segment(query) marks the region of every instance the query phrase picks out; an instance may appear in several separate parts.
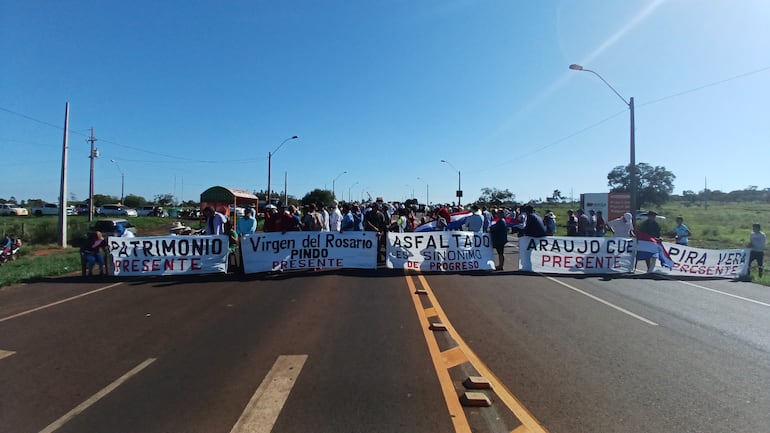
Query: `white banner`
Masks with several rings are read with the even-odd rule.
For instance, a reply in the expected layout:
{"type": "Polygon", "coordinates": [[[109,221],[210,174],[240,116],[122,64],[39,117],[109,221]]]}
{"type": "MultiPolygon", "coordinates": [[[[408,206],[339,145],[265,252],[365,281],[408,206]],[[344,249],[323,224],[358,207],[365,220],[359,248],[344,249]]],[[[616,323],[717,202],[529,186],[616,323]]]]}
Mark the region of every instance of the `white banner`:
{"type": "Polygon", "coordinates": [[[633,272],[635,261],[634,249],[635,239],[608,237],[549,237],[535,238],[526,236],[519,239],[519,270],[545,273],[590,274],[626,273],[633,272]]]}
{"type": "Polygon", "coordinates": [[[388,233],[387,252],[387,268],[442,272],[474,271],[479,270],[495,270],[495,265],[491,240],[488,234],[458,231],[440,231],[436,232],[388,233]]]}
{"type": "Polygon", "coordinates": [[[674,263],[673,269],[670,270],[661,266],[655,268],[654,272],[667,275],[677,276],[712,277],[735,278],[748,273],[748,267],[749,249],[737,249],[715,250],[696,248],[672,243],[662,242],[663,247],[669,254],[674,263]]]}
{"type": "Polygon", "coordinates": [[[225,273],[227,269],[227,259],[229,252],[227,236],[176,236],[124,238],[120,237],[109,237],[108,241],[114,276],[169,275],[217,273],[225,273]]]}
{"type": "Polygon", "coordinates": [[[244,273],[253,273],[284,270],[348,268],[376,269],[377,240],[374,232],[298,232],[281,233],[257,233],[243,237],[241,245],[244,273]]]}

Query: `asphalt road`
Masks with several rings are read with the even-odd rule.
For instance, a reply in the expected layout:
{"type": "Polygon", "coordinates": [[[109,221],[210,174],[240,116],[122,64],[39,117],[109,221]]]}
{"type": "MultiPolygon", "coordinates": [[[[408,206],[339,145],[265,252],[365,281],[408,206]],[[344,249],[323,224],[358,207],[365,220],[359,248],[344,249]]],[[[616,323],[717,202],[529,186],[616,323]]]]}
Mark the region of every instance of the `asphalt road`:
{"type": "Polygon", "coordinates": [[[0,289],[0,432],[205,432],[256,431],[291,432],[421,432],[473,431],[486,432],[770,432],[770,288],[724,280],[674,281],[640,276],[614,279],[549,277],[508,272],[415,276],[382,270],[375,272],[286,273],[267,277],[240,278],[232,276],[97,281],[71,277],[0,289]],[[483,375],[492,381],[493,391],[481,391],[491,400],[491,407],[457,407],[465,391],[461,382],[468,376],[483,375]],[[242,416],[251,416],[256,428],[238,430],[242,416]],[[448,330],[430,331],[427,325],[440,321],[448,330]]]}

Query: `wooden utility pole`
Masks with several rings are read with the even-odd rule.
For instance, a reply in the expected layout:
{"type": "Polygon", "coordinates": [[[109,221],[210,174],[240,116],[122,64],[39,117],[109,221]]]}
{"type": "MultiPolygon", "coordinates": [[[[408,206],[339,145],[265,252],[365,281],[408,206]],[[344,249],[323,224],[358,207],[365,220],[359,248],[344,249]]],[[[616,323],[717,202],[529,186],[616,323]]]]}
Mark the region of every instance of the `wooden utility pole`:
{"type": "Polygon", "coordinates": [[[91,131],[91,135],[90,139],[85,140],[90,142],[90,173],[89,196],[89,222],[93,222],[94,210],[94,161],[97,156],[98,158],[98,150],[93,146],[96,140],[94,136],[94,129],[92,126],[91,131]]]}
{"type": "Polygon", "coordinates": [[[65,112],[62,157],[62,164],[60,184],[59,205],[59,236],[60,246],[63,248],[67,247],[67,171],[68,134],[69,102],[67,102],[65,106],[65,112]]]}

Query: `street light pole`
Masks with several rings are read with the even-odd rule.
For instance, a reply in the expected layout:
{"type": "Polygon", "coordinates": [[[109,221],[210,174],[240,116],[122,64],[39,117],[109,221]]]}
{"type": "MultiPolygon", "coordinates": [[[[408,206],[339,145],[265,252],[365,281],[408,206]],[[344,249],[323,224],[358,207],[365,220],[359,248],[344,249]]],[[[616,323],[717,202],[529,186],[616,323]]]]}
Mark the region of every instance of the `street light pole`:
{"type": "Polygon", "coordinates": [[[462,195],[461,180],[461,174],[460,170],[453,166],[449,161],[445,160],[442,159],[441,162],[446,163],[451,167],[456,170],[457,170],[458,176],[458,189],[456,193],[457,199],[457,206],[460,207],[461,205],[460,203],[462,195]]]}
{"type": "Polygon", "coordinates": [[[348,202],[352,202],[351,195],[351,191],[353,187],[359,184],[359,182],[357,181],[349,187],[348,202]]]}
{"type": "Polygon", "coordinates": [[[115,164],[119,171],[121,175],[121,196],[120,203],[123,204],[124,198],[124,173],[119,165],[115,159],[111,159],[111,162],[115,164]]]}
{"type": "Polygon", "coordinates": [[[592,70],[583,68],[580,64],[571,64],[568,68],[572,70],[589,72],[597,76],[603,82],[628,106],[630,113],[630,149],[629,184],[630,206],[632,215],[635,215],[637,208],[637,191],[638,185],[635,152],[635,129],[634,106],[634,98],[630,97],[628,101],[621,95],[599,74],[592,70]]]}
{"type": "Polygon", "coordinates": [[[333,199],[336,199],[335,184],[336,180],[342,175],[347,173],[347,171],[343,171],[343,172],[333,179],[333,186],[332,191],[333,195],[333,199]]]}
{"type": "Polygon", "coordinates": [[[295,135],[284,140],[281,143],[273,152],[269,152],[268,159],[268,174],[267,197],[267,203],[270,204],[271,196],[271,165],[272,155],[278,151],[287,141],[299,138],[299,137],[295,135]]]}

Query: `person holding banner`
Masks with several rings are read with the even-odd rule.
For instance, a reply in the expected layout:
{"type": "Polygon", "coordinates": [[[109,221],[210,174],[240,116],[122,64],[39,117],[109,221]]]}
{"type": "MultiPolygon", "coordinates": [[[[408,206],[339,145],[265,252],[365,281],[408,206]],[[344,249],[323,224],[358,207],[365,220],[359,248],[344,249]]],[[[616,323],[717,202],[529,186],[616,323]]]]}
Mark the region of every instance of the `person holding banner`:
{"type": "Polygon", "coordinates": [[[674,235],[676,243],[680,245],[688,245],[688,239],[691,234],[689,229],[683,222],[683,217],[679,215],[676,219],[676,226],[674,229],[674,235]]]}
{"type": "Polygon", "coordinates": [[[227,221],[227,217],[223,214],[219,212],[215,212],[214,207],[208,206],[204,208],[203,213],[206,219],[206,235],[215,235],[226,234],[224,225],[227,221]]]}
{"type": "Polygon", "coordinates": [[[489,231],[491,235],[493,247],[498,252],[498,265],[495,269],[501,271],[504,269],[504,248],[507,242],[508,229],[506,223],[505,215],[502,209],[498,209],[496,212],[497,221],[490,227],[489,231]]]}
{"type": "Polygon", "coordinates": [[[623,216],[612,220],[607,223],[607,227],[612,231],[615,237],[627,238],[635,236],[634,231],[633,222],[631,213],[625,213],[623,216]]]}
{"type": "Polygon", "coordinates": [[[761,279],[763,275],[763,264],[764,252],[766,248],[766,235],[761,230],[761,225],[755,222],[752,226],[753,231],[750,236],[748,246],[751,249],[749,259],[748,267],[750,272],[751,263],[756,260],[758,267],[758,274],[761,279]]]}

